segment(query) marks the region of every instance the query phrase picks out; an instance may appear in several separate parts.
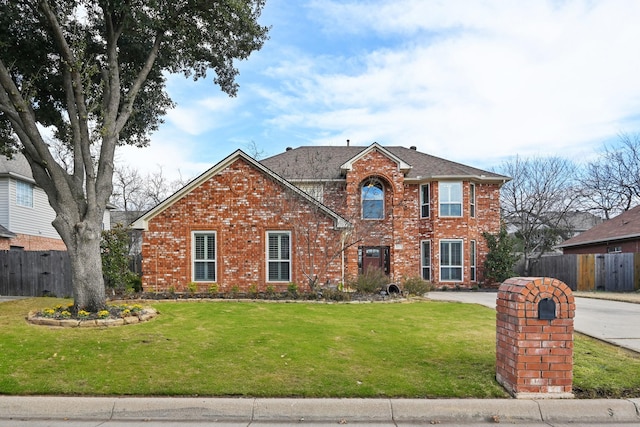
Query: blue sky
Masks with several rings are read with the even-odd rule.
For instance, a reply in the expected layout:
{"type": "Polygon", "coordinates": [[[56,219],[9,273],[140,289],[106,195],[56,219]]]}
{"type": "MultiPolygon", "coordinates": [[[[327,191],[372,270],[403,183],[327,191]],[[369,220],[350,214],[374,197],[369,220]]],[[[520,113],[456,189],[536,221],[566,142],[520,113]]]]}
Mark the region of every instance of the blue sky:
{"type": "Polygon", "coordinates": [[[267,0],[260,23],[273,27],[264,48],[238,64],[240,89],[237,97],[229,98],[212,83],[213,76],[198,82],[179,76],[168,77],[168,92],[178,106],[170,112],[148,148],[124,147],[117,154],[116,163],[133,165],[145,174],[160,167],[169,179],[195,177],[239,148],[249,152],[253,144],[266,155],[275,155],[292,146],[319,145],[371,144],[415,146],[421,151],[488,170],[513,156],[556,155],[580,161],[592,159],[605,142],[615,141],[621,132],[640,133],[640,24],[640,0],[517,0],[267,0]]]}

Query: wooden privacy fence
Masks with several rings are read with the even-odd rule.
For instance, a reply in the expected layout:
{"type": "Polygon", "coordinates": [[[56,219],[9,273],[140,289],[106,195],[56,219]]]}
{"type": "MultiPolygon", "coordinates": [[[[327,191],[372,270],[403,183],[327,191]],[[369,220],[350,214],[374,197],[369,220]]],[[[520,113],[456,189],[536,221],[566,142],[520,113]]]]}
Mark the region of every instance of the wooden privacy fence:
{"type": "Polygon", "coordinates": [[[66,251],[21,251],[0,251],[0,295],[23,296],[42,296],[46,295],[62,297],[72,296],[70,262],[66,251]]]}
{"type": "Polygon", "coordinates": [[[614,254],[591,254],[551,256],[542,258],[530,268],[530,276],[537,277],[552,277],[562,281],[575,291],[593,291],[597,290],[617,292],[626,292],[640,290],[640,253],[618,253],[614,254]]]}

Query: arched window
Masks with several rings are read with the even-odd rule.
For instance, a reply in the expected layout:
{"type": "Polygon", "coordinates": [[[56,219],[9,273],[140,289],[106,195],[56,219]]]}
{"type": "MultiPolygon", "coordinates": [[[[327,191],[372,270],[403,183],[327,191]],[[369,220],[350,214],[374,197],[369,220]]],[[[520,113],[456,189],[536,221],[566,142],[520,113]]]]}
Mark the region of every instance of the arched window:
{"type": "Polygon", "coordinates": [[[362,215],[362,219],[384,219],[384,189],[382,184],[376,179],[370,179],[363,184],[361,193],[362,215]]]}

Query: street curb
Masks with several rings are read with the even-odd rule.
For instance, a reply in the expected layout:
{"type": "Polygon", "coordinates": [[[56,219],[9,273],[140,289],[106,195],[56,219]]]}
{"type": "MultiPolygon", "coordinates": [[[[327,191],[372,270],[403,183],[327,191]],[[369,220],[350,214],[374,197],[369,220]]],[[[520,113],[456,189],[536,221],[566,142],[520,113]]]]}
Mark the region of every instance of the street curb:
{"type": "Polygon", "coordinates": [[[52,420],[145,421],[176,421],[296,423],[306,422],[357,423],[379,423],[388,422],[436,424],[441,423],[582,423],[587,424],[640,423],[640,399],[555,400],[515,399],[301,399],[279,398],[198,398],[166,397],[76,397],[0,396],[0,419],[6,420],[35,419],[52,420]]]}

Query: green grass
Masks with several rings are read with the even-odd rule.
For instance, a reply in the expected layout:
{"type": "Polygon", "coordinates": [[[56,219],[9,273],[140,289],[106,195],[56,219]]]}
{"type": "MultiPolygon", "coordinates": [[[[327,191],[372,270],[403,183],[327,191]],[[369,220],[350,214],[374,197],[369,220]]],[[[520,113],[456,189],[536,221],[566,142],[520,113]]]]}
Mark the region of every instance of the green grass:
{"type": "MultiPolygon", "coordinates": [[[[508,396],[495,381],[495,311],[475,305],[437,302],[422,302],[395,304],[327,304],[299,303],[291,304],[219,302],[160,302],[152,305],[160,311],[159,317],[147,323],[104,329],[51,328],[27,324],[24,318],[28,311],[68,302],[49,298],[14,301],[0,304],[0,394],[147,395],[249,396],[262,397],[465,397],[488,398],[508,396]]],[[[601,396],[637,394],[640,380],[640,357],[579,336],[575,344],[574,386],[582,393],[601,396]]]]}

